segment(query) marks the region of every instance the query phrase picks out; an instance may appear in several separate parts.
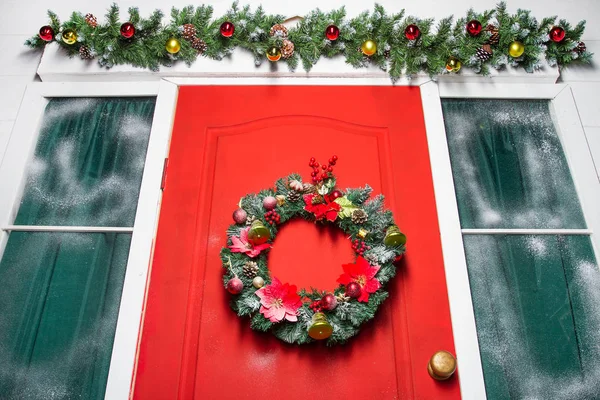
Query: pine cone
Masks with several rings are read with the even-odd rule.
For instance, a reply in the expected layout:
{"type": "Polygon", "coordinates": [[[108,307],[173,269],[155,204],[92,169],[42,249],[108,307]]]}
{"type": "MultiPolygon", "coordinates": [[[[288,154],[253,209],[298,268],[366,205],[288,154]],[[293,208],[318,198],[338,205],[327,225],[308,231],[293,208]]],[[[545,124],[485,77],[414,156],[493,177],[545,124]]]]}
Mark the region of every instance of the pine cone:
{"type": "Polygon", "coordinates": [[[579,42],[575,49],[575,51],[579,54],[581,54],[587,51],[587,50],[586,46],[584,42],[579,42]]]}
{"type": "Polygon", "coordinates": [[[289,183],[290,190],[291,189],[295,191],[302,192],[303,190],[303,183],[297,180],[291,180],[289,183]]]}
{"type": "Polygon", "coordinates": [[[491,49],[490,45],[485,45],[481,48],[477,49],[476,54],[476,55],[481,61],[485,61],[489,60],[492,56],[492,52],[486,49],[486,46],[491,49]]]}
{"type": "Polygon", "coordinates": [[[282,56],[285,60],[286,59],[290,57],[294,54],[294,44],[292,41],[285,39],[282,44],[281,50],[282,56]]]}
{"type": "Polygon", "coordinates": [[[90,26],[94,28],[98,27],[97,26],[97,19],[93,14],[89,13],[85,15],[85,22],[90,26]]]}
{"type": "Polygon", "coordinates": [[[184,24],[182,34],[183,38],[190,41],[193,40],[196,35],[197,31],[195,26],[192,24],[184,24]]]}
{"type": "Polygon", "coordinates": [[[495,25],[489,24],[486,28],[486,29],[491,35],[487,42],[488,44],[492,45],[496,45],[498,44],[500,39],[498,26],[497,28],[495,25]]]}
{"type": "Polygon", "coordinates": [[[287,38],[288,32],[288,30],[284,25],[280,24],[275,24],[270,30],[270,36],[279,36],[283,38],[287,38]]]}
{"type": "Polygon", "coordinates": [[[358,210],[353,211],[351,219],[354,224],[360,224],[365,223],[368,219],[368,215],[365,211],[361,209],[356,209],[358,210]]]}
{"type": "Polygon", "coordinates": [[[191,47],[198,51],[198,53],[202,54],[204,52],[207,50],[207,45],[205,41],[199,38],[193,38],[191,42],[191,47]]]}
{"type": "Polygon", "coordinates": [[[287,200],[291,202],[295,202],[299,200],[302,196],[302,193],[294,190],[290,190],[292,191],[289,191],[287,196],[287,200]]]}
{"type": "Polygon", "coordinates": [[[316,187],[312,184],[308,183],[303,183],[303,191],[305,194],[309,194],[316,193],[317,191],[316,187]]]}
{"type": "Polygon", "coordinates": [[[313,197],[311,202],[313,205],[320,204],[324,202],[324,200],[323,196],[317,194],[313,197]]]}
{"type": "Polygon", "coordinates": [[[387,59],[389,59],[391,55],[391,51],[389,50],[385,50],[384,53],[384,57],[387,59]]]}
{"type": "Polygon", "coordinates": [[[256,220],[256,216],[252,215],[248,215],[246,221],[246,225],[252,225],[252,223],[256,220]]]}
{"type": "Polygon", "coordinates": [[[256,262],[252,261],[247,261],[243,267],[243,274],[249,278],[254,278],[257,274],[259,270],[259,268],[256,262]]]}
{"type": "Polygon", "coordinates": [[[86,60],[93,59],[94,57],[91,52],[87,46],[82,45],[79,49],[79,54],[81,58],[81,59],[86,60]]]}

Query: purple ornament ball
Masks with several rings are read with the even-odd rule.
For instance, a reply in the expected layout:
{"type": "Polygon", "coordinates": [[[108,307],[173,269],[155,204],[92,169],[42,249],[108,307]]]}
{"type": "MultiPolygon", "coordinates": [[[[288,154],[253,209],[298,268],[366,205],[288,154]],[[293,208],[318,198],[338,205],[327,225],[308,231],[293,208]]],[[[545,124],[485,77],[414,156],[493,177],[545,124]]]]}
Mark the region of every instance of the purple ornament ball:
{"type": "Polygon", "coordinates": [[[358,298],[361,294],[362,289],[361,288],[359,284],[355,282],[350,282],[346,287],[345,294],[349,297],[354,298],[358,298]]]}
{"type": "Polygon", "coordinates": [[[321,305],[323,309],[330,311],[334,309],[337,305],[337,300],[333,294],[329,293],[324,296],[321,300],[321,305]]]}
{"type": "Polygon", "coordinates": [[[247,218],[247,214],[245,210],[241,208],[239,208],[235,210],[233,214],[233,220],[234,220],[236,224],[243,224],[246,222],[247,218]]]}
{"type": "Polygon", "coordinates": [[[275,197],[271,196],[268,196],[264,198],[263,203],[263,207],[267,210],[269,211],[275,209],[275,208],[277,204],[277,200],[275,197]]]}
{"type": "Polygon", "coordinates": [[[226,288],[229,293],[234,294],[238,294],[242,292],[244,286],[242,281],[238,278],[234,277],[227,282],[226,288]]]}

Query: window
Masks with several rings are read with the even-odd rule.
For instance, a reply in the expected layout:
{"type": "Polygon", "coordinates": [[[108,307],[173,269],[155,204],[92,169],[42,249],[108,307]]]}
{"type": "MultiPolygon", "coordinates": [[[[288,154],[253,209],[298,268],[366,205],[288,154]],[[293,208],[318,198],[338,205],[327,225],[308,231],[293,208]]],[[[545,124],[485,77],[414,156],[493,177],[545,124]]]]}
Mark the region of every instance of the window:
{"type": "Polygon", "coordinates": [[[460,219],[485,384],[488,399],[521,398],[597,398],[600,394],[598,383],[600,377],[594,367],[594,361],[600,354],[597,344],[599,339],[600,276],[587,227],[563,149],[552,118],[550,101],[544,100],[443,99],[442,106],[460,219]]]}
{"type": "Polygon", "coordinates": [[[0,391],[5,398],[104,398],[121,297],[155,106],[155,97],[127,98],[56,98],[48,100],[33,157],[30,161],[20,204],[12,225],[2,228],[8,238],[0,265],[0,357],[3,361],[0,367],[0,391]]]}

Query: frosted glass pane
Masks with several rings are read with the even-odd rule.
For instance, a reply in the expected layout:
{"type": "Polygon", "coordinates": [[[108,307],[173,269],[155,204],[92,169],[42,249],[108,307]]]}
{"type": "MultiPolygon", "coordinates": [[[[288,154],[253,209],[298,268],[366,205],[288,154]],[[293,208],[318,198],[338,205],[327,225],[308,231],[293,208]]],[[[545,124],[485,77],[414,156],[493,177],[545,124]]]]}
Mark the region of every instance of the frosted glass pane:
{"type": "Polygon", "coordinates": [[[600,399],[600,370],[596,367],[600,356],[600,272],[594,258],[590,238],[586,236],[569,236],[465,235],[464,241],[486,388],[488,399],[600,399]]]}
{"type": "Polygon", "coordinates": [[[80,225],[103,226],[133,226],[155,103],[155,98],[77,98],[73,99],[51,99],[46,108],[34,158],[29,167],[24,195],[15,224],[26,225],[80,225]]]}
{"type": "Polygon", "coordinates": [[[131,237],[131,234],[81,234],[15,232],[10,234],[6,250],[0,264],[0,399],[103,399],[105,390],[131,237]]]}
{"type": "Polygon", "coordinates": [[[585,222],[566,160],[550,114],[548,101],[460,99],[444,99],[442,103],[446,130],[462,228],[586,228],[585,222]]]}

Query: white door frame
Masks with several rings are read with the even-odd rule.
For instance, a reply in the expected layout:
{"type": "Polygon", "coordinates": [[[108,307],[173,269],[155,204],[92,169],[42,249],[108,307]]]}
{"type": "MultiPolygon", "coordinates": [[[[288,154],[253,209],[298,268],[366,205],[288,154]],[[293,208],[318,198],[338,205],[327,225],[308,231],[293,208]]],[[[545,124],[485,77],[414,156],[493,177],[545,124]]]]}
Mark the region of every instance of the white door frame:
{"type": "MultiPolygon", "coordinates": [[[[196,85],[352,85],[390,86],[391,82],[385,77],[343,78],[258,77],[252,78],[230,77],[184,78],[164,78],[160,82],[118,83],[38,83],[29,85],[9,143],[8,150],[0,168],[0,185],[3,194],[0,198],[0,226],[9,230],[19,203],[27,163],[34,149],[41,117],[48,97],[81,97],[158,95],[142,183],[119,313],[105,399],[126,399],[131,396],[135,375],[136,361],[151,266],[153,243],[156,233],[161,196],[160,186],[163,170],[163,160],[167,157],[179,86],[196,85]]],[[[465,231],[461,231],[440,100],[445,97],[539,99],[551,99],[554,106],[556,123],[582,204],[589,228],[583,235],[600,229],[600,209],[592,205],[600,198],[600,187],[569,85],[555,84],[509,84],[497,86],[486,83],[438,83],[427,81],[420,85],[442,244],[453,330],[459,371],[462,399],[486,399],[483,376],[462,238],[465,231]]],[[[6,231],[0,231],[0,245],[6,242],[6,231]]],[[[598,235],[591,235],[597,250],[599,242],[598,235]]]]}

